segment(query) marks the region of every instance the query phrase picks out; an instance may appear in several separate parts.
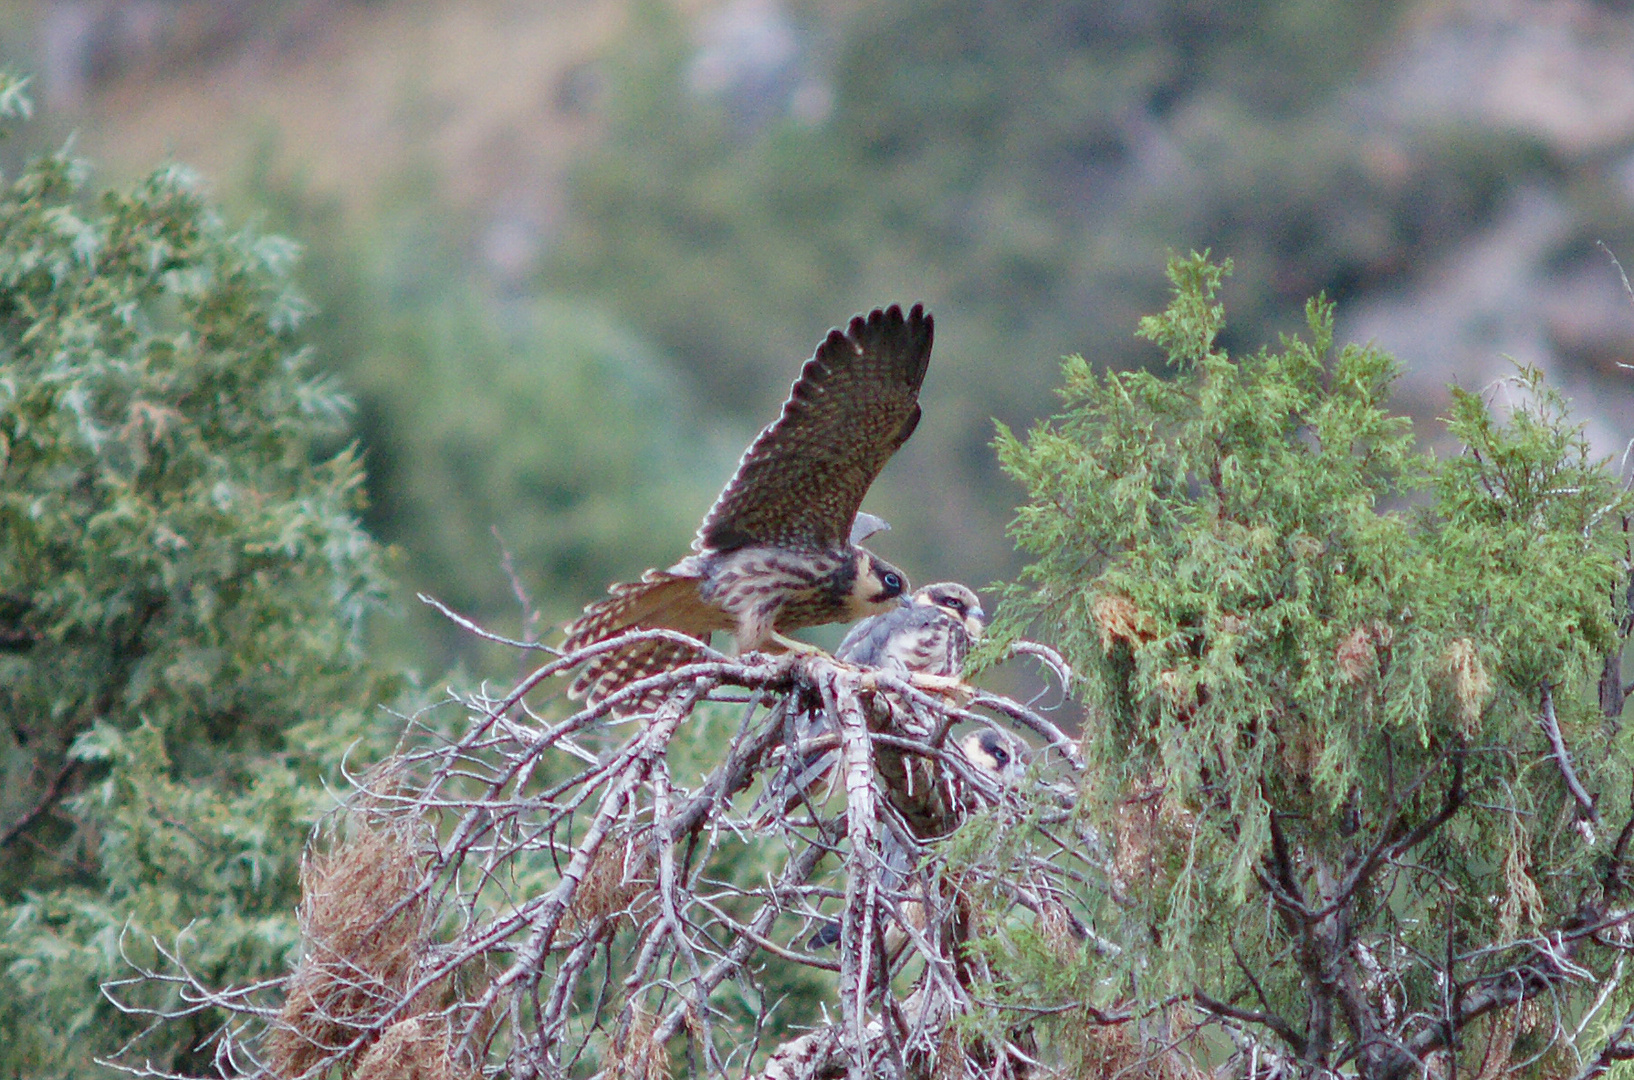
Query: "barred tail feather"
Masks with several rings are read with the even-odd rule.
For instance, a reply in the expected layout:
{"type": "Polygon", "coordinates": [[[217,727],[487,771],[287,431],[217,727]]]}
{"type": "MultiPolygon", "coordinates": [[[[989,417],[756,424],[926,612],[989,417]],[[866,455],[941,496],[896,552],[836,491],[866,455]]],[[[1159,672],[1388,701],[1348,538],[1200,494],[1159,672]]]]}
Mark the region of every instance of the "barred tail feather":
{"type": "MultiPolygon", "coordinates": [[[[701,651],[673,641],[656,640],[638,642],[596,657],[576,677],[569,690],[570,698],[584,698],[590,706],[599,703],[630,684],[701,659],[701,651]]],[[[652,711],[667,696],[668,690],[652,690],[635,700],[620,703],[615,708],[616,715],[625,716],[652,711]]]]}
{"type": "MultiPolygon", "coordinates": [[[[699,600],[697,578],[650,569],[639,582],[618,583],[609,588],[610,598],[586,607],[580,618],[568,626],[563,649],[572,652],[635,629],[664,628],[687,634],[706,644],[713,629],[729,629],[732,623],[719,610],[699,600]]],[[[633,682],[696,660],[702,654],[677,641],[656,640],[636,642],[591,658],[569,688],[570,698],[583,698],[592,706],[633,682]]],[[[648,694],[639,701],[619,705],[618,714],[628,715],[655,707],[663,694],[648,694]]]]}

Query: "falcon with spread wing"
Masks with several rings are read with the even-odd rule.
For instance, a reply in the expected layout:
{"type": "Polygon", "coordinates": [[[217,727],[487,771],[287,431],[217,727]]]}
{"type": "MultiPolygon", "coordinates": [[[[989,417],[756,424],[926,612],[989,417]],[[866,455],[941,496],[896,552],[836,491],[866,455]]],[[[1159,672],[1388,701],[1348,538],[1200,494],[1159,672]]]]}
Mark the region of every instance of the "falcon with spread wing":
{"type": "MultiPolygon", "coordinates": [[[[764,429],[745,452],[733,476],[702,523],[689,556],[667,570],[648,570],[640,581],[611,585],[609,598],[591,605],[568,627],[564,650],[575,651],[635,629],[668,628],[707,644],[713,630],[731,631],[740,652],[791,648],[783,633],[801,628],[862,618],[897,607],[908,587],[903,573],[858,545],[884,523],[858,511],[865,494],[889,458],[911,435],[920,417],[918,396],[932,347],[933,319],[917,304],[905,315],[897,305],[853,318],[845,330],[832,330],[805,364],[777,420],[764,429]]],[[[680,641],[640,640],[591,658],[569,691],[594,705],[635,682],[689,661],[697,652],[680,641]]],[[[648,696],[619,704],[620,713],[638,712],[656,702],[648,696]]]]}

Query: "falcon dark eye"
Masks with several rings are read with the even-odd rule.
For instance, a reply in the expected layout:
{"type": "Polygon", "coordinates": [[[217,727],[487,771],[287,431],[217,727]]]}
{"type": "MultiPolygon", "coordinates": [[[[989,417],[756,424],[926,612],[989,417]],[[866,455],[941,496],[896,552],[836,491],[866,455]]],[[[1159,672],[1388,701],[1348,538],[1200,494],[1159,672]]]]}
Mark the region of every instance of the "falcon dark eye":
{"type": "Polygon", "coordinates": [[[1010,756],[1007,751],[999,748],[993,748],[991,752],[994,759],[997,764],[1001,769],[1009,764],[1010,760],[1010,756]]]}
{"type": "Polygon", "coordinates": [[[958,612],[963,613],[967,607],[963,601],[956,598],[949,598],[946,602],[949,607],[958,612]]]}
{"type": "Polygon", "coordinates": [[[902,581],[899,575],[893,572],[886,572],[882,578],[882,585],[888,592],[895,593],[900,593],[903,587],[902,581]]]}

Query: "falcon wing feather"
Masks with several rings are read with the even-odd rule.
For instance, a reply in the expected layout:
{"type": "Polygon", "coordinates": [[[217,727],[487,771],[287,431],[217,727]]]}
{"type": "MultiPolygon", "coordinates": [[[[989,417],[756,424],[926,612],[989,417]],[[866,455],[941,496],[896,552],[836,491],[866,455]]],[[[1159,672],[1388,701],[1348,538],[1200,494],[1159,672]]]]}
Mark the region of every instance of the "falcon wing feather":
{"type": "Polygon", "coordinates": [[[935,324],[918,303],[905,315],[897,304],[852,319],[846,330],[832,330],[804,365],[777,420],[764,429],[745,452],[736,471],[703,522],[693,547],[700,550],[727,550],[759,544],[806,549],[830,549],[844,545],[865,494],[889,458],[911,436],[921,414],[917,400],[930,355],[935,324]]]}

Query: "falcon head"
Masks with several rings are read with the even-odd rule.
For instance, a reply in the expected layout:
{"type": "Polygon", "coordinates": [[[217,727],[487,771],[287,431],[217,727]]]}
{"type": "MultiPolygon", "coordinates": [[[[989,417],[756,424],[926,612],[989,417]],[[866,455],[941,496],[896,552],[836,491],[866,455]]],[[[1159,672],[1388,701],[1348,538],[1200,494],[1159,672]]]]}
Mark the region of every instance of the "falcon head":
{"type": "Polygon", "coordinates": [[[989,620],[976,594],[966,586],[952,581],[925,586],[913,594],[912,605],[939,608],[964,626],[972,642],[980,641],[989,620]]]}
{"type": "Polygon", "coordinates": [[[907,577],[902,571],[864,549],[856,548],[855,553],[855,575],[844,601],[845,619],[853,620],[884,613],[902,605],[908,586],[907,577]]]}
{"type": "Polygon", "coordinates": [[[1010,785],[1022,776],[1024,765],[1021,754],[1023,748],[1018,740],[997,729],[986,728],[968,735],[961,741],[960,747],[971,764],[990,776],[993,780],[1001,785],[1010,785]]]}

